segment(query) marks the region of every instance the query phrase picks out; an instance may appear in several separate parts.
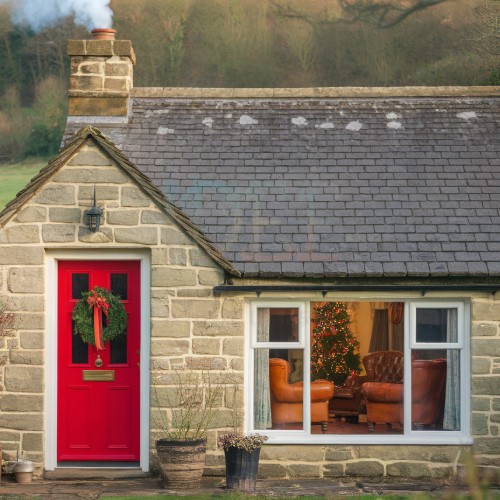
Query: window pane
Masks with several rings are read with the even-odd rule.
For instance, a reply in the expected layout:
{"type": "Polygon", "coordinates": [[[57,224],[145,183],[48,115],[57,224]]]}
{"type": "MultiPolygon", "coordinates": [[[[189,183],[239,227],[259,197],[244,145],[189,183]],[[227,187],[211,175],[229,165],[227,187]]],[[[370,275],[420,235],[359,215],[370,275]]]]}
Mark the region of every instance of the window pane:
{"type": "Polygon", "coordinates": [[[110,348],[110,364],[127,364],[127,335],[125,334],[114,339],[109,342],[110,348]]]}
{"type": "MultiPolygon", "coordinates": [[[[88,364],[88,344],[84,342],[79,334],[72,334],[72,364],[88,364]]],[[[74,319],[72,322],[72,332],[74,332],[74,319]]]]}
{"type": "Polygon", "coordinates": [[[73,273],[72,276],[72,299],[79,300],[82,298],[82,293],[89,291],[89,275],[86,273],[73,273]]]}
{"type": "Polygon", "coordinates": [[[460,354],[459,350],[448,349],[450,350],[412,350],[412,429],[417,430],[460,430],[460,354]]]}
{"type": "Polygon", "coordinates": [[[294,430],[303,429],[303,374],[302,370],[303,360],[303,351],[299,349],[286,350],[255,349],[254,377],[255,381],[254,394],[254,428],[260,430],[269,429],[294,430]]]}
{"type": "Polygon", "coordinates": [[[121,300],[128,300],[128,279],[127,281],[128,275],[125,273],[112,273],[110,279],[111,293],[120,297],[121,300]]]}
{"type": "Polygon", "coordinates": [[[457,323],[457,309],[423,308],[418,308],[416,314],[416,341],[419,343],[430,343],[457,342],[458,338],[457,323]]]}
{"type": "MultiPolygon", "coordinates": [[[[328,410],[328,425],[325,434],[403,434],[404,387],[403,383],[404,365],[404,304],[400,302],[311,302],[311,323],[310,327],[311,347],[311,395],[314,401],[315,393],[313,384],[325,380],[335,383],[333,395],[327,402],[328,410]]],[[[311,434],[323,433],[323,428],[312,418],[311,434]]],[[[314,402],[315,411],[324,411],[321,403],[314,402]]],[[[325,386],[321,388],[324,395],[332,389],[325,386]]],[[[320,383],[317,387],[319,393],[320,383]]]]}
{"type": "Polygon", "coordinates": [[[260,342],[298,342],[298,308],[258,308],[257,340],[260,342]]]}

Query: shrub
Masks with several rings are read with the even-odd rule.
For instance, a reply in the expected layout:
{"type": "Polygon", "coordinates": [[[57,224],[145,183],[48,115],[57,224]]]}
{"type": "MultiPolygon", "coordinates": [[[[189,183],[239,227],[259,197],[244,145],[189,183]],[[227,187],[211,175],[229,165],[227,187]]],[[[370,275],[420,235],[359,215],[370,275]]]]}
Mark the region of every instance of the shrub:
{"type": "Polygon", "coordinates": [[[225,450],[227,450],[232,447],[243,449],[249,452],[261,447],[268,438],[269,437],[258,434],[252,434],[244,436],[240,434],[230,433],[221,435],[218,440],[218,445],[225,450]]]}
{"type": "Polygon", "coordinates": [[[34,121],[31,133],[24,149],[24,157],[33,156],[47,157],[53,155],[58,151],[65,126],[66,111],[65,87],[63,81],[51,76],[44,79],[38,86],[34,108],[34,121]]]}

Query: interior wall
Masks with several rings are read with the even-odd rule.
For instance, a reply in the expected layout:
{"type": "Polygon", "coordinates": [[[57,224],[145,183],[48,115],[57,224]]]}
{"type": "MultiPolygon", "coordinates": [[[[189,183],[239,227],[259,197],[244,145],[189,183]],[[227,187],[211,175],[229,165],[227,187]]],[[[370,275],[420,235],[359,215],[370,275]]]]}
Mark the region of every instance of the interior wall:
{"type": "Polygon", "coordinates": [[[360,344],[360,358],[362,359],[369,352],[369,348],[373,323],[373,303],[369,302],[358,302],[354,303],[350,303],[349,306],[352,312],[352,330],[355,334],[360,344]]]}

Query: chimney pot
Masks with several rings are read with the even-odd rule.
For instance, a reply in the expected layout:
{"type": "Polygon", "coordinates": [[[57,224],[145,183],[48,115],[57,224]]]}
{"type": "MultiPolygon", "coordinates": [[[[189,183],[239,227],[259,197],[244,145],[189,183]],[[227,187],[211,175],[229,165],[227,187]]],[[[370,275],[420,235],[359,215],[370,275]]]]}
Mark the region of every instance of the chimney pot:
{"type": "Polygon", "coordinates": [[[99,28],[92,30],[92,35],[94,40],[115,40],[116,31],[115,29],[107,28],[97,29],[99,28]]]}

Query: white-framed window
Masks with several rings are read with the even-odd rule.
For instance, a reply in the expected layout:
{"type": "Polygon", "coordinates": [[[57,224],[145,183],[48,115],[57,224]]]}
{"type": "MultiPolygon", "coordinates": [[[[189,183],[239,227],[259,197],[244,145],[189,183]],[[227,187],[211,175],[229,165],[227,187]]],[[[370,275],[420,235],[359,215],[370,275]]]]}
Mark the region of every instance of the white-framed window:
{"type": "Polygon", "coordinates": [[[246,431],[267,434],[271,443],[301,443],[392,444],[403,443],[470,444],[470,357],[469,341],[470,307],[466,300],[410,299],[350,299],[330,298],[322,300],[252,300],[247,303],[246,414],[246,431]]]}

